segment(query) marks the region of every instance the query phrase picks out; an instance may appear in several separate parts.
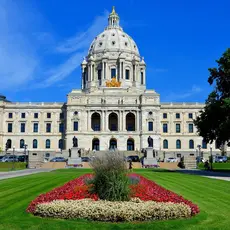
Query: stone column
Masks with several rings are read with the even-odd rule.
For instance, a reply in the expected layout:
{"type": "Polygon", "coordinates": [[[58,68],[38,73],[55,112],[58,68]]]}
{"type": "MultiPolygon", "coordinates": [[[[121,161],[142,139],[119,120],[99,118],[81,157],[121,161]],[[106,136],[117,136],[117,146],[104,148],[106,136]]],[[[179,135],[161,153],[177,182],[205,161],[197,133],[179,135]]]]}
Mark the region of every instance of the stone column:
{"type": "Polygon", "coordinates": [[[105,118],[104,120],[105,115],[104,112],[106,111],[102,110],[101,113],[101,131],[105,131],[104,126],[105,126],[104,121],[105,123],[105,118]]]}
{"type": "Polygon", "coordinates": [[[123,118],[122,116],[123,124],[123,131],[126,131],[126,114],[124,110],[123,112],[123,118]]]}
{"type": "Polygon", "coordinates": [[[139,123],[139,111],[136,111],[136,131],[139,131],[140,130],[139,123]]]}
{"type": "Polygon", "coordinates": [[[105,120],[104,121],[104,126],[105,124],[104,130],[107,131],[108,129],[108,125],[106,124],[108,124],[107,111],[104,111],[105,115],[104,116],[105,120]]]}
{"type": "Polygon", "coordinates": [[[91,123],[90,110],[88,110],[87,113],[87,125],[88,123],[87,127],[88,126],[87,130],[90,131],[91,131],[91,123]]]}

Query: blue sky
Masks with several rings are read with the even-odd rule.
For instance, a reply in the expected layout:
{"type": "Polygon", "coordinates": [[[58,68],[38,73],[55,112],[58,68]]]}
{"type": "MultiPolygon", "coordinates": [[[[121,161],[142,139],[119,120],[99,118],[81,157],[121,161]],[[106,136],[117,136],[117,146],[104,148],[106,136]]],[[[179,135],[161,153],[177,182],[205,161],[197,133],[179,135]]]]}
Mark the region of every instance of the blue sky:
{"type": "Polygon", "coordinates": [[[107,24],[107,16],[114,4],[120,17],[120,23],[123,28],[137,43],[140,53],[145,59],[147,66],[147,88],[156,90],[161,96],[161,102],[204,102],[208,94],[212,89],[207,82],[208,74],[208,68],[216,66],[215,62],[230,45],[230,0],[224,0],[198,0],[182,1],[177,0],[153,1],[141,0],[111,0],[91,1],[61,0],[0,0],[0,93],[6,95],[8,99],[13,101],[46,102],[66,102],[66,94],[74,88],[80,88],[81,76],[80,64],[83,58],[87,53],[88,47],[95,36],[102,31],[107,24]]]}

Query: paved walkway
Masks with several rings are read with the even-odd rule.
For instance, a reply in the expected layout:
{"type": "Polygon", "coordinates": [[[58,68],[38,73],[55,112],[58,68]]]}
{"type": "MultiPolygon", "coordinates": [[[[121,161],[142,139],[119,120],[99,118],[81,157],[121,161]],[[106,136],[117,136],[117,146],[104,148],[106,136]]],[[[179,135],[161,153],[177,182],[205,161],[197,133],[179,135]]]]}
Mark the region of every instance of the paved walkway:
{"type": "Polygon", "coordinates": [[[185,173],[187,174],[198,175],[209,178],[222,180],[229,181],[230,181],[230,173],[220,172],[216,172],[203,170],[195,169],[190,170],[186,169],[180,169],[182,170],[177,170],[177,172],[185,173]]]}
{"type": "Polygon", "coordinates": [[[29,175],[43,172],[49,172],[54,170],[56,169],[27,169],[23,170],[14,171],[6,172],[0,172],[0,180],[12,178],[17,177],[29,175]]]}

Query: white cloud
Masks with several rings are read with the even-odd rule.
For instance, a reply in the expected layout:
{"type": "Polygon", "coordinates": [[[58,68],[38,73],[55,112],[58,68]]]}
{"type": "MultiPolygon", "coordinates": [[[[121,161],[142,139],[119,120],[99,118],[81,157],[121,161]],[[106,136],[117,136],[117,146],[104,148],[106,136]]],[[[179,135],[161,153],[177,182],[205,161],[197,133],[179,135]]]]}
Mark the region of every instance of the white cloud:
{"type": "Polygon", "coordinates": [[[100,16],[96,17],[92,24],[89,27],[86,31],[81,32],[77,33],[74,37],[66,39],[66,40],[57,46],[55,50],[60,54],[70,54],[70,57],[63,63],[56,67],[54,67],[48,71],[48,75],[47,79],[42,82],[41,83],[36,85],[36,87],[43,88],[48,87],[53,84],[62,80],[71,74],[75,69],[79,67],[83,58],[87,53],[87,49],[88,49],[95,36],[101,32],[102,32],[106,25],[108,15],[108,11],[105,11],[102,16],[100,16]]]}
{"type": "Polygon", "coordinates": [[[73,37],[64,40],[63,42],[57,43],[53,32],[51,32],[47,25],[48,23],[38,12],[23,5],[10,0],[0,0],[0,91],[12,90],[12,89],[17,91],[28,88],[41,88],[48,87],[56,83],[60,82],[71,74],[75,69],[79,67],[83,57],[87,54],[87,50],[94,37],[99,33],[102,32],[107,22],[108,11],[106,11],[100,16],[96,17],[92,24],[88,26],[88,29],[79,32],[73,37]],[[54,67],[49,64],[53,58],[58,63],[54,67]],[[48,57],[49,62],[47,62],[47,55],[48,57]]]}
{"type": "Polygon", "coordinates": [[[165,101],[172,101],[188,98],[192,96],[201,92],[202,90],[199,86],[195,85],[193,85],[191,89],[180,93],[176,93],[172,92],[165,97],[164,100],[165,101]]]}

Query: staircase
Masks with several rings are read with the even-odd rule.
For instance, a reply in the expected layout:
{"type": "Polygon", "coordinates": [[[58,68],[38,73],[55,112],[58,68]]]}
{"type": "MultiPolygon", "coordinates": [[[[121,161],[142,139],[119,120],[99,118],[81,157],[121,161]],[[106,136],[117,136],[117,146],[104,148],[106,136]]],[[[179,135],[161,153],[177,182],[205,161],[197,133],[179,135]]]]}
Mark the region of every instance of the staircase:
{"type": "Polygon", "coordinates": [[[186,156],[185,155],[184,160],[185,169],[196,169],[197,168],[196,159],[194,156],[186,156]]]}

